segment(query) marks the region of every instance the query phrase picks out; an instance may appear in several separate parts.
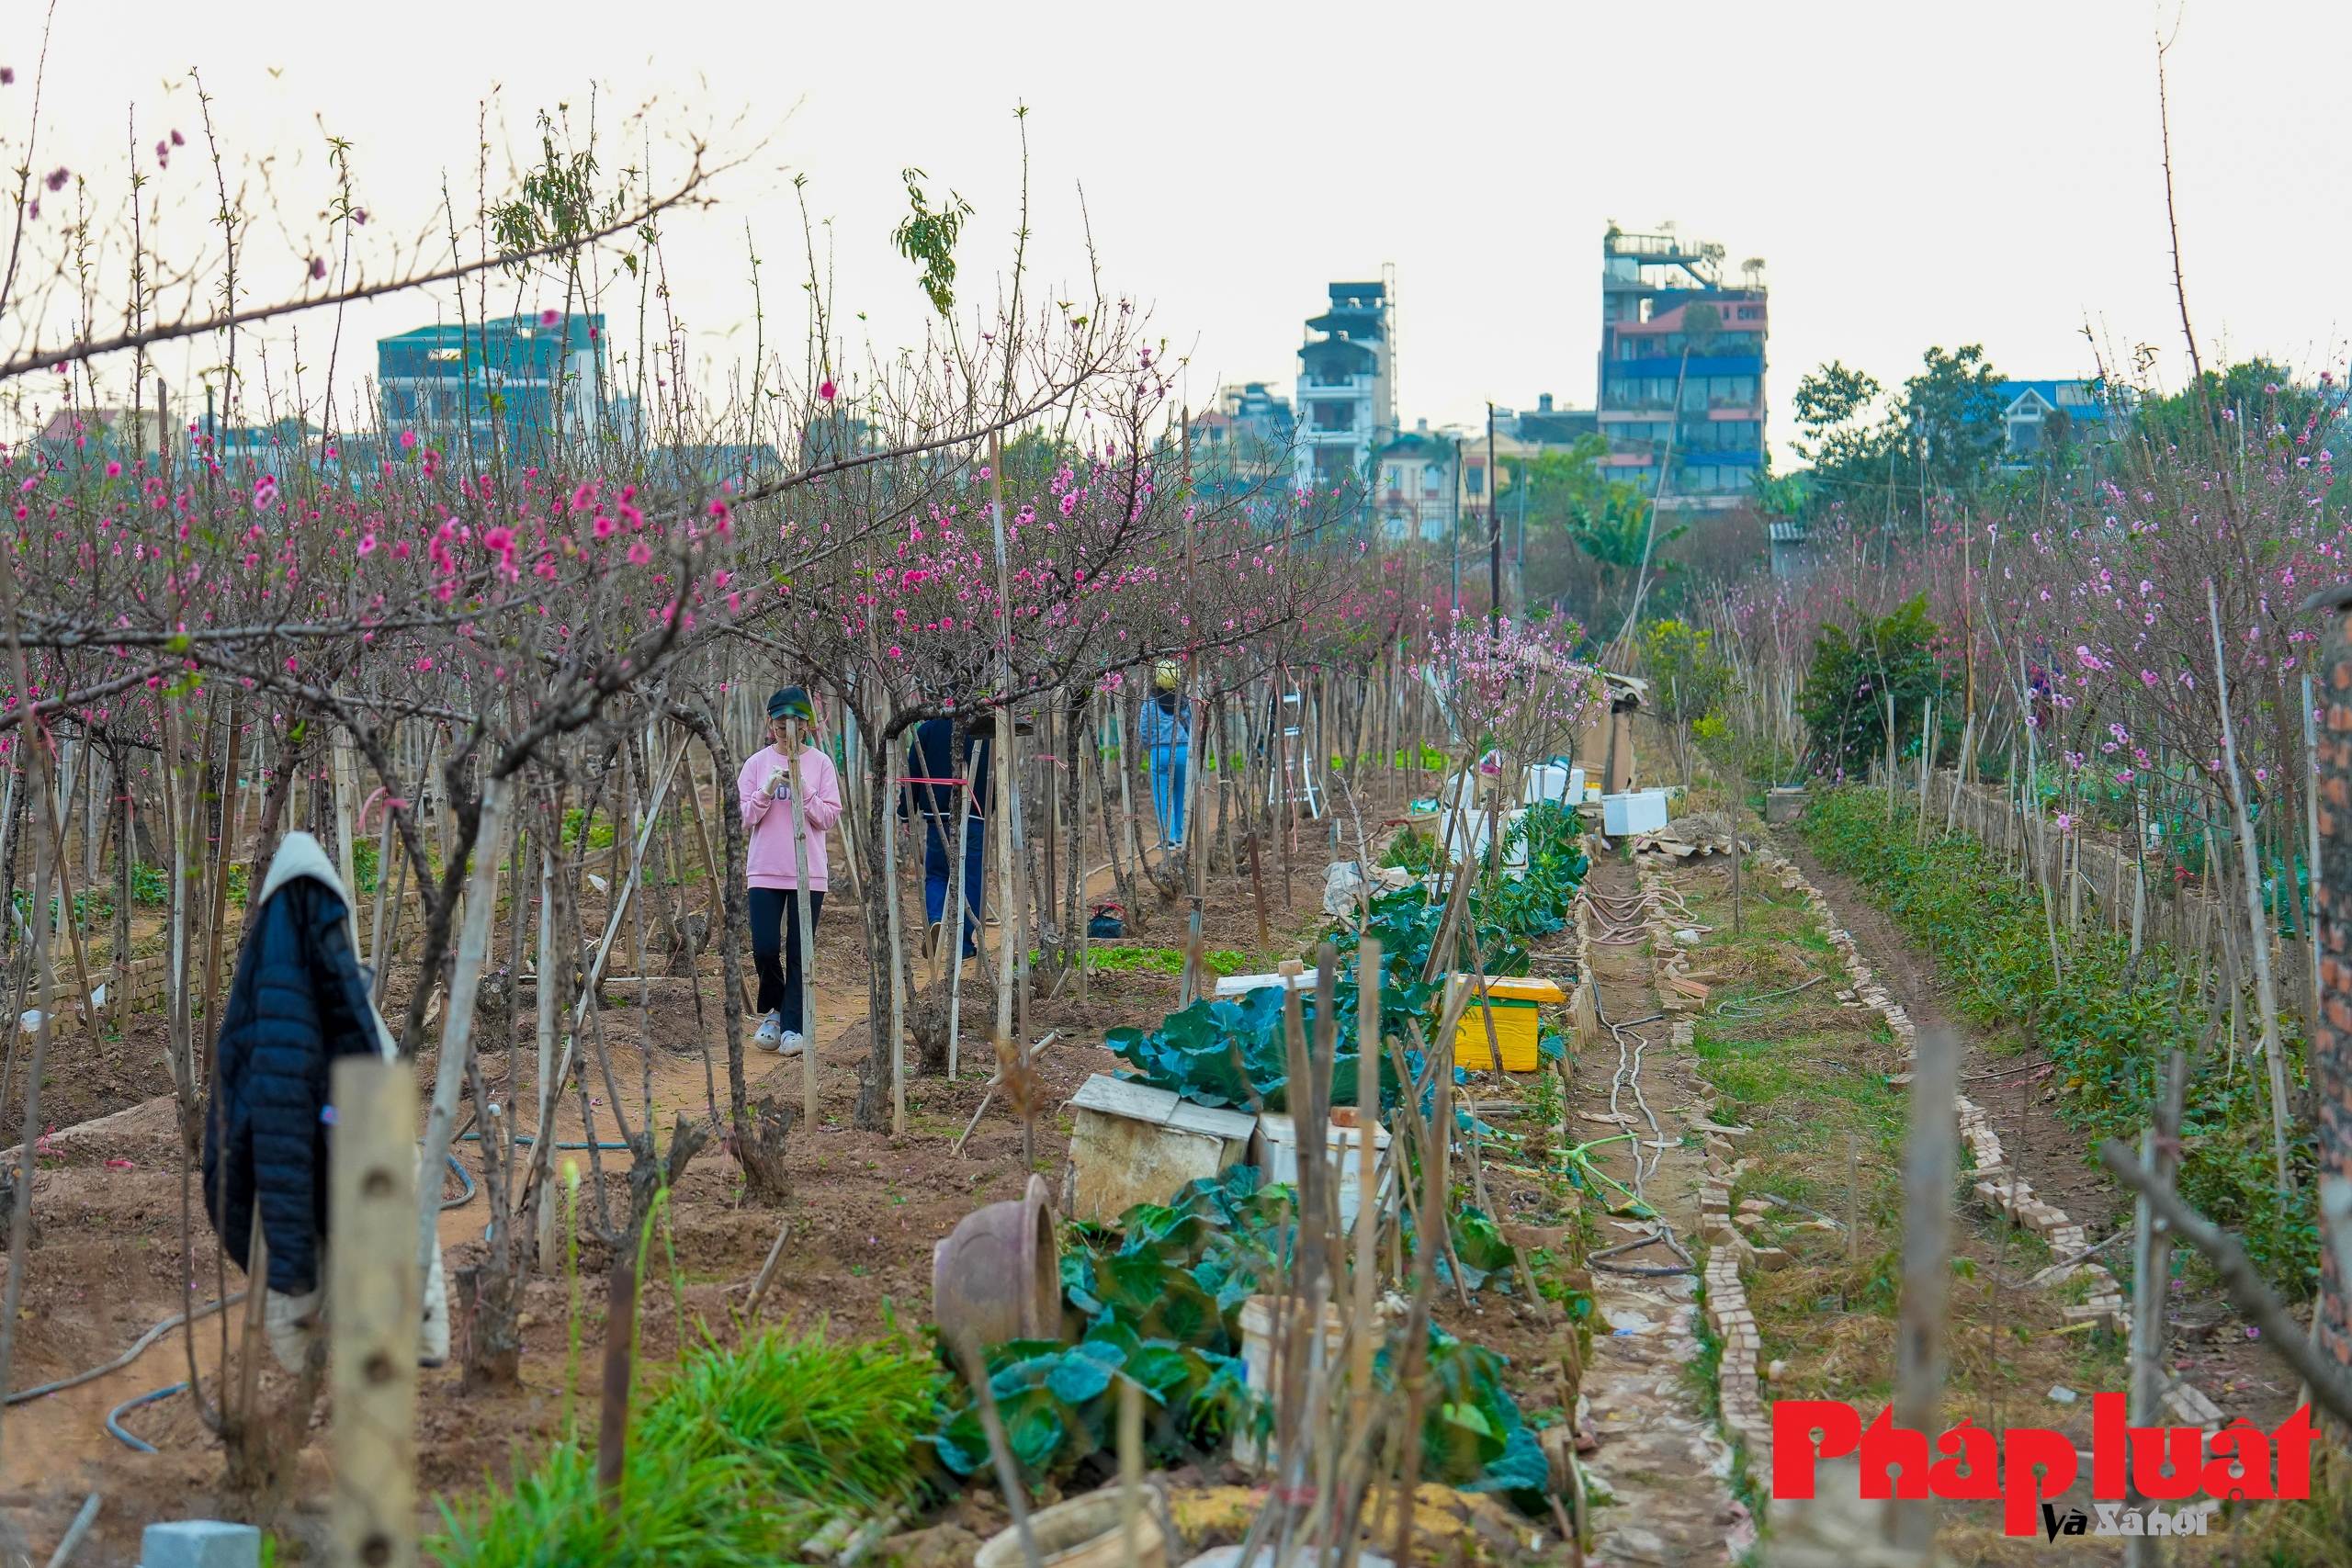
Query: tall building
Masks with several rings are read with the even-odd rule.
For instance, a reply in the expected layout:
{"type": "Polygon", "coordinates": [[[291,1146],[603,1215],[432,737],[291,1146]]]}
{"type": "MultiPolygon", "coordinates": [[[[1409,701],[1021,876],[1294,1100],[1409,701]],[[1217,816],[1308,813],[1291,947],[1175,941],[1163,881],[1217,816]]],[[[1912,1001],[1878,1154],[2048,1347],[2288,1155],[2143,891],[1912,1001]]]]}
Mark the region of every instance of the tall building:
{"type": "Polygon", "coordinates": [[[542,312],[471,323],[438,323],[378,341],[378,386],[385,427],[469,428],[486,435],[494,426],[508,431],[551,432],[559,407],[574,433],[603,424],[604,315],[542,312]]]}
{"type": "Polygon", "coordinates": [[[1295,474],[1298,487],[1330,488],[1348,479],[1364,480],[1369,455],[1396,434],[1396,392],[1393,372],[1394,346],[1393,293],[1385,282],[1330,283],[1329,310],[1306,321],[1307,338],[1299,352],[1302,368],[1297,386],[1297,436],[1295,474]]]}
{"type": "Polygon", "coordinates": [[[1602,327],[1597,403],[1600,432],[1610,440],[1611,475],[1658,493],[1662,509],[1729,508],[1748,499],[1764,459],[1767,299],[1760,259],[1745,264],[1746,288],[1725,288],[1721,279],[1724,246],[1686,242],[1675,233],[1629,234],[1611,224],[1603,242],[1602,327]]]}

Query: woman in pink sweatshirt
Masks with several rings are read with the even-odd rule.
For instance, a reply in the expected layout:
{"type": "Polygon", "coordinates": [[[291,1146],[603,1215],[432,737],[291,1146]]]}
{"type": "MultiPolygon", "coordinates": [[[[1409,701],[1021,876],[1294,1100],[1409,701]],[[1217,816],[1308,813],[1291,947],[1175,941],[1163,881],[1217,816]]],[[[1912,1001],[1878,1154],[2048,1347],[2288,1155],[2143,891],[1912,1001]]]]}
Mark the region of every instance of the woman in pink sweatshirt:
{"type": "Polygon", "coordinates": [[[792,686],[775,693],[767,705],[773,744],[749,757],[739,774],[738,794],[748,840],[746,862],[752,944],[759,985],[756,1005],[763,1018],[753,1039],[757,1048],[791,1055],[803,1049],[804,987],[798,888],[806,886],[811,940],[828,884],[826,836],[842,811],[838,775],[832,761],[805,739],[814,711],[805,689],[792,686]],[[797,759],[804,833],[796,846],[792,768],[797,759]]]}

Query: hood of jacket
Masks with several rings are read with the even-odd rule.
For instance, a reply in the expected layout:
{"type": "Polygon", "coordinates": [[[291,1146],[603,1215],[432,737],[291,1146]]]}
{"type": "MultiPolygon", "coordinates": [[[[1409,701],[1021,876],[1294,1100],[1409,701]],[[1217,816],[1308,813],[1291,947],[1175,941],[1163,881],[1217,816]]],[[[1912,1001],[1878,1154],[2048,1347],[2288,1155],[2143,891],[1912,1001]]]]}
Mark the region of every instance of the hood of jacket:
{"type": "Polygon", "coordinates": [[[279,842],[255,904],[264,903],[288,881],[299,876],[309,876],[324,884],[347,908],[351,906],[350,897],[343,886],[335,866],[313,834],[300,830],[288,833],[279,842]]]}
{"type": "MultiPolygon", "coordinates": [[[[307,831],[287,833],[277,846],[255,907],[264,904],[291,880],[307,876],[323,885],[345,906],[354,954],[357,954],[356,919],[352,898],[343,886],[336,868],[317,839],[307,831]]],[[[371,996],[369,1011],[373,1017],[380,1048],[386,1060],[397,1057],[397,1043],[379,1010],[374,1007],[371,996]]]]}

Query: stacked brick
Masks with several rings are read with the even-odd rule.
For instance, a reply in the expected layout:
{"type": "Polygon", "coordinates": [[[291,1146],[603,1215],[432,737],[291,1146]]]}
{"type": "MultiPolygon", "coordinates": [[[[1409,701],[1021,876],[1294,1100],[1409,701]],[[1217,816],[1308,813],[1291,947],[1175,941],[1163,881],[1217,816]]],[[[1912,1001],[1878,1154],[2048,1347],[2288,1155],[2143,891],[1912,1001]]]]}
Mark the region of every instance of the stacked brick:
{"type": "Polygon", "coordinates": [[[1704,1275],[1708,1317],[1723,1346],[1718,1375],[1718,1400],[1722,1424],[1745,1448],[1750,1475],[1770,1475],[1771,1461],[1770,1422],[1763,1399],[1759,1368],[1761,1338],[1747,1303],[1740,1275],[1740,1253],[1735,1247],[1714,1246],[1709,1253],[1704,1275]]]}

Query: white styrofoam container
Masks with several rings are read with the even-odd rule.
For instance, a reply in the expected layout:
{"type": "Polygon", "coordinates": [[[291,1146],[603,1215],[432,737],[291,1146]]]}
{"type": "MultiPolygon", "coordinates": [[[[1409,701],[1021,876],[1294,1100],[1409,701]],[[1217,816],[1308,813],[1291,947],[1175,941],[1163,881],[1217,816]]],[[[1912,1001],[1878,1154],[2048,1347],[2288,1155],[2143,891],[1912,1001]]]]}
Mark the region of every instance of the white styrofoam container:
{"type": "MultiPolygon", "coordinates": [[[[1523,837],[1515,842],[1508,841],[1513,828],[1527,809],[1520,807],[1506,813],[1500,826],[1507,841],[1503,858],[1505,873],[1524,874],[1527,863],[1527,845],[1523,837]]],[[[1483,866],[1487,860],[1489,840],[1488,819],[1483,813],[1469,819],[1466,853],[1471,861],[1483,866]]]]}
{"type": "Polygon", "coordinates": [[[1667,792],[1662,789],[1603,795],[1604,832],[1612,837],[1658,831],[1667,826],[1668,818],[1667,792]]]}
{"type": "Polygon", "coordinates": [[[1214,993],[1218,998],[1237,998],[1256,989],[1279,987],[1287,984],[1291,989],[1312,990],[1319,981],[1319,969],[1306,968],[1297,975],[1285,977],[1280,974],[1238,975],[1217,977],[1214,993]]]}
{"type": "Polygon", "coordinates": [[[1564,801],[1580,797],[1580,771],[1557,763],[1545,763],[1532,767],[1526,772],[1522,803],[1531,805],[1540,801],[1564,801]]]}
{"type": "MultiPolygon", "coordinates": [[[[1361,1133],[1356,1127],[1328,1126],[1327,1171],[1340,1180],[1339,1198],[1342,1231],[1351,1232],[1359,1205],[1361,1179],[1361,1133]]],[[[1262,1163],[1268,1182],[1295,1186],[1299,1178],[1298,1133],[1292,1116],[1269,1111],[1258,1117],[1257,1129],[1264,1144],[1262,1163]]],[[[1385,1127],[1376,1129],[1374,1145],[1376,1200],[1389,1190],[1395,1173],[1393,1168],[1380,1163],[1380,1156],[1390,1148],[1390,1134],[1385,1127]]]]}

